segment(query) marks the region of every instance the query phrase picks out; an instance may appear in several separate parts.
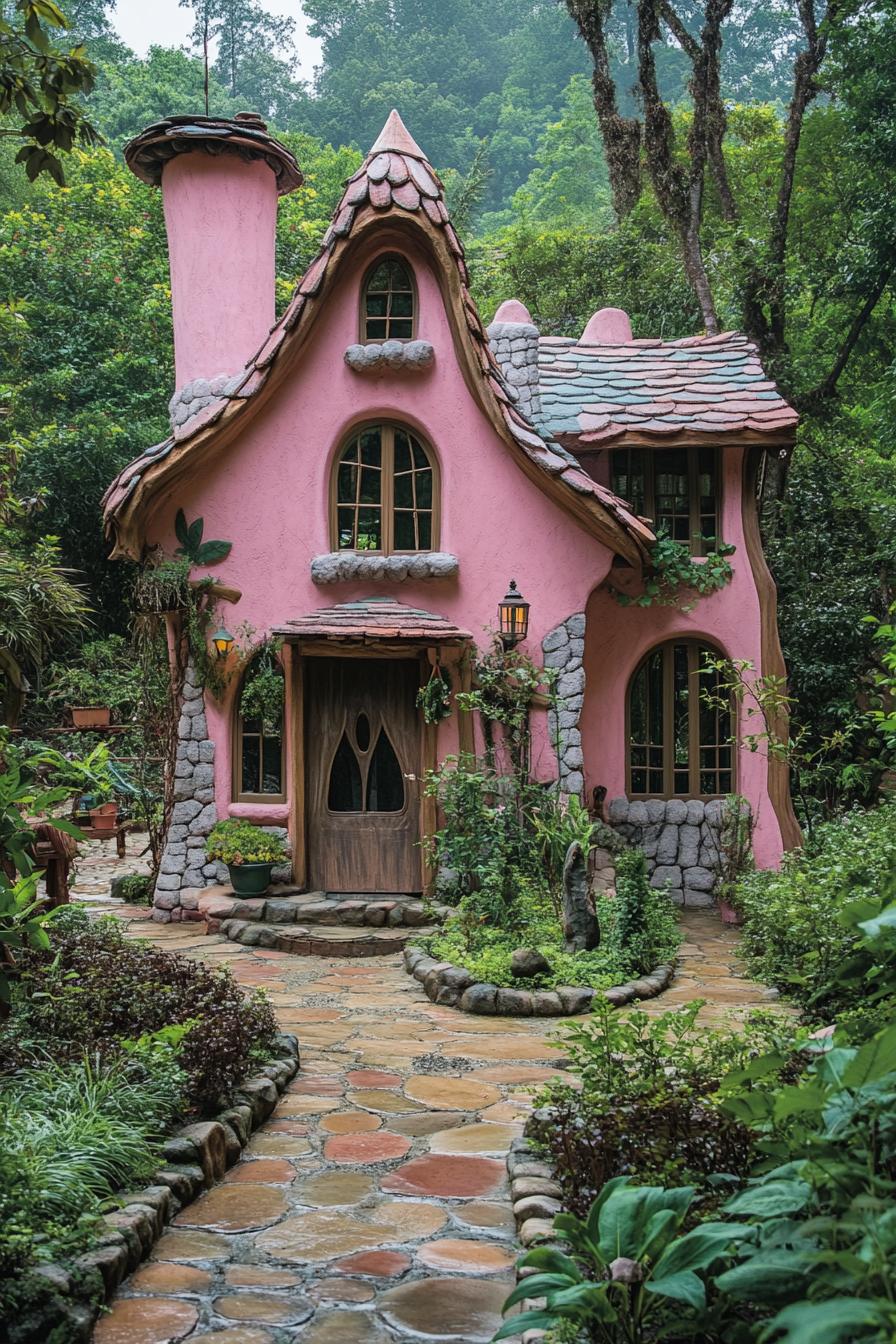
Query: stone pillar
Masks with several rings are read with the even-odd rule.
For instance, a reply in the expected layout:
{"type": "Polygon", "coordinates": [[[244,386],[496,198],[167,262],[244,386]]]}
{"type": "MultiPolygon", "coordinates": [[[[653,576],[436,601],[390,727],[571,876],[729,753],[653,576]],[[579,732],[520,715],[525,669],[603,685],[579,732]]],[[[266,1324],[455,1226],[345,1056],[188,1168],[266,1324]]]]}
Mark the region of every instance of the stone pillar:
{"type": "Polygon", "coordinates": [[[564,794],[582,796],[584,788],[584,762],[579,725],[584,700],[585,674],[583,663],[586,617],[582,611],[572,615],[546,635],[542,642],[545,667],[556,670],[555,705],[548,711],[549,730],[558,754],[560,789],[564,794]]]}
{"type": "Polygon", "coordinates": [[[217,864],[207,862],[205,850],[206,837],[217,819],[214,786],[214,764],[215,744],[208,736],[203,692],[191,659],[186,669],[177,737],[174,786],[174,805],[155,887],[153,919],[162,923],[187,918],[197,909],[199,891],[218,880],[217,864]]]}
{"type": "Polygon", "coordinates": [[[538,361],[539,331],[532,321],[527,309],[516,300],[509,300],[501,305],[487,331],[491,348],[507,383],[516,394],[518,407],[533,423],[537,423],[541,414],[538,361]]]}
{"type": "Polygon", "coordinates": [[[720,853],[720,833],[725,806],[723,800],[648,799],[629,802],[625,797],[614,799],[609,806],[609,823],[631,843],[643,849],[652,887],[666,889],[676,903],[694,907],[710,906],[714,903],[720,853]]]}

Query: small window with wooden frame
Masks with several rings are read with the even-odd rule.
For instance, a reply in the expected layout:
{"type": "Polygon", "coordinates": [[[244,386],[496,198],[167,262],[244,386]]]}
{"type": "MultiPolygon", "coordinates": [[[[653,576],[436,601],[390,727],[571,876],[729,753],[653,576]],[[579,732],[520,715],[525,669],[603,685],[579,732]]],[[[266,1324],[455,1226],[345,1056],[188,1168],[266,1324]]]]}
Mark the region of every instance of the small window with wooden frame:
{"type": "Polygon", "coordinates": [[[718,449],[712,446],[691,446],[678,448],[625,448],[610,450],[611,486],[613,492],[630,503],[637,514],[649,517],[673,539],[688,544],[692,555],[703,556],[715,551],[719,539],[720,503],[718,449]]]}
{"type": "Polygon", "coordinates": [[[412,270],[400,256],[389,254],[377,259],[366,273],[361,292],[360,339],[362,343],[396,340],[406,341],[414,338],[416,328],[417,294],[412,270]]]}
{"type": "Polygon", "coordinates": [[[240,802],[285,802],[284,717],[284,692],[285,682],[283,669],[273,650],[265,647],[249,664],[243,677],[236,700],[234,743],[234,800],[240,802]]]}
{"type": "Polygon", "coordinates": [[[627,792],[630,797],[681,798],[714,798],[732,793],[735,781],[734,762],[735,721],[733,704],[728,712],[718,707],[720,675],[709,666],[709,659],[718,657],[718,651],[696,640],[676,640],[654,647],[640,663],[631,680],[626,698],[627,792]]]}
{"type": "Polygon", "coordinates": [[[385,555],[436,550],[439,538],[439,480],[435,457],[421,439],[407,428],[396,424],[375,424],[356,431],[336,459],[331,485],[330,508],[332,549],[377,552],[385,555]]]}

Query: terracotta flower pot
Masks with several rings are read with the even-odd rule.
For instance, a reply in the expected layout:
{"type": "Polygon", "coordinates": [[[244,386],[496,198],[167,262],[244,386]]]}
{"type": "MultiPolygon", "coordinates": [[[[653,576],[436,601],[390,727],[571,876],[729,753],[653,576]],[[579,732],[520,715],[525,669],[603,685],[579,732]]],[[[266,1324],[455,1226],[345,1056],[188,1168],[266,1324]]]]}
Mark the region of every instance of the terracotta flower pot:
{"type": "Polygon", "coordinates": [[[92,827],[97,831],[113,834],[116,828],[118,811],[118,803],[113,801],[101,804],[90,810],[90,819],[92,827]]]}
{"type": "Polygon", "coordinates": [[[72,706],[70,709],[73,725],[78,728],[88,729],[109,727],[111,720],[111,709],[107,706],[88,706],[76,707],[72,706]]]}

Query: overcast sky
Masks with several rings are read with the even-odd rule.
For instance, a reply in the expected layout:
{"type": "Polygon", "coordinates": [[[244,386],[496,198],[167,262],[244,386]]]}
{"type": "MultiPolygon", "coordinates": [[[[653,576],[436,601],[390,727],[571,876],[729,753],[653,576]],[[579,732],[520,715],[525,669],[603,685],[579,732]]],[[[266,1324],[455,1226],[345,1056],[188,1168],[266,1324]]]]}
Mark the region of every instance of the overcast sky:
{"type": "MultiPolygon", "coordinates": [[[[118,0],[112,15],[113,22],[124,41],[141,56],[145,54],[150,45],[183,46],[192,23],[191,11],[179,6],[178,0],[118,0]]],[[[315,64],[319,61],[320,44],[308,36],[305,30],[306,23],[299,0],[267,0],[266,7],[269,12],[294,18],[296,22],[296,44],[301,64],[301,77],[310,78],[315,64]]]]}

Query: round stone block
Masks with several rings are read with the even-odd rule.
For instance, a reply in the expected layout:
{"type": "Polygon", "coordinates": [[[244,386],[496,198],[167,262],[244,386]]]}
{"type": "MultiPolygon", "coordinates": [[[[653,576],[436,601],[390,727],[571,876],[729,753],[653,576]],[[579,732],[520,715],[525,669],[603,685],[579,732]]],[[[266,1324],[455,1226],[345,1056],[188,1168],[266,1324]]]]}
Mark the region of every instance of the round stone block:
{"type": "Polygon", "coordinates": [[[487,1344],[502,1323],[501,1309],[508,1292],[508,1285],[473,1279],[443,1278],[431,1277],[392,1288],[379,1299],[380,1311],[387,1323],[402,1333],[433,1339],[487,1344]]]}
{"type": "Polygon", "coordinates": [[[164,1297],[149,1298],[120,1298],[114,1302],[109,1313],[98,1319],[93,1336],[94,1344],[175,1344],[186,1337],[195,1327],[199,1318],[197,1307],[190,1302],[164,1297]]]}
{"type": "Polygon", "coordinates": [[[493,1196],[502,1188],[506,1176],[503,1162],[484,1157],[432,1154],[413,1159],[382,1180],[381,1189],[387,1193],[453,1198],[493,1196]]]}

